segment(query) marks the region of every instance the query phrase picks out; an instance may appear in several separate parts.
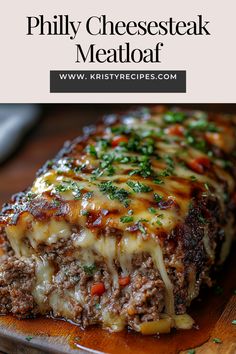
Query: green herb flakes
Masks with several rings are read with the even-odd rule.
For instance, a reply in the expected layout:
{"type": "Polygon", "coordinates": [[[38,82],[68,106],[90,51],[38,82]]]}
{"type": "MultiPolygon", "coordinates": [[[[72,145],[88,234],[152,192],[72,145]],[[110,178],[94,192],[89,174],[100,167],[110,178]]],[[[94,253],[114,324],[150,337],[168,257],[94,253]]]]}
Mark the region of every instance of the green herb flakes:
{"type": "Polygon", "coordinates": [[[157,193],[154,193],[154,198],[155,202],[159,203],[160,202],[163,200],[163,197],[157,193]]]}
{"type": "Polygon", "coordinates": [[[144,236],[145,234],[146,236],[146,229],[143,224],[143,222],[142,224],[143,220],[139,220],[138,223],[138,228],[144,236]]]}
{"type": "Polygon", "coordinates": [[[56,186],[55,189],[56,192],[65,193],[63,192],[71,191],[74,197],[74,199],[80,199],[81,197],[81,191],[82,187],[76,182],[72,180],[63,180],[62,183],[56,186]]]}
{"type": "Polygon", "coordinates": [[[81,213],[82,216],[88,216],[89,214],[90,213],[86,210],[82,210],[81,213]]]}
{"type": "Polygon", "coordinates": [[[170,111],[166,113],[163,118],[165,122],[170,124],[175,123],[181,123],[185,120],[186,116],[184,113],[180,112],[174,112],[170,111]]]}
{"type": "Polygon", "coordinates": [[[206,224],[207,222],[205,218],[201,215],[198,215],[197,217],[199,222],[202,224],[206,224]]]}
{"type": "Polygon", "coordinates": [[[149,210],[149,212],[153,214],[156,214],[157,212],[157,210],[155,208],[151,207],[147,209],[149,210]]]}
{"type": "Polygon", "coordinates": [[[92,156],[97,157],[97,153],[94,145],[88,145],[86,148],[86,152],[90,154],[92,156]]]}
{"type": "Polygon", "coordinates": [[[92,265],[84,265],[83,268],[84,271],[87,275],[92,276],[96,270],[96,265],[94,264],[90,264],[92,265]]]}
{"type": "Polygon", "coordinates": [[[139,193],[144,193],[152,191],[152,188],[138,181],[137,182],[132,181],[128,181],[127,184],[130,188],[132,188],[134,192],[139,193]]]}
{"type": "Polygon", "coordinates": [[[112,200],[117,200],[123,204],[124,204],[127,208],[130,202],[128,198],[129,196],[129,192],[122,188],[120,189],[113,184],[112,181],[105,181],[107,182],[103,182],[100,184],[98,186],[101,192],[106,195],[112,200]]]}
{"type": "Polygon", "coordinates": [[[124,216],[120,218],[120,221],[123,223],[129,223],[133,221],[133,217],[131,216],[124,216]]]}
{"type": "Polygon", "coordinates": [[[25,340],[29,342],[34,338],[32,336],[28,336],[24,338],[26,339],[25,340]]]}
{"type": "Polygon", "coordinates": [[[189,349],[187,352],[187,354],[195,354],[196,353],[195,349],[189,349]]]}
{"type": "Polygon", "coordinates": [[[157,218],[156,222],[158,226],[163,226],[163,223],[158,219],[157,218]]]}
{"type": "Polygon", "coordinates": [[[164,181],[162,179],[156,178],[153,180],[154,183],[159,185],[164,184],[164,181]]]}

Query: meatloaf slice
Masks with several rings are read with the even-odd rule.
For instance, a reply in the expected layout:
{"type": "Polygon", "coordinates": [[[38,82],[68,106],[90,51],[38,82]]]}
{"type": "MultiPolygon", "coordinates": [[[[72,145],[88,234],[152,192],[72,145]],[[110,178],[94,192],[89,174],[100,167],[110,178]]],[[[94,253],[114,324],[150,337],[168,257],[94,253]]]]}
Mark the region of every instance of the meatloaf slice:
{"type": "Polygon", "coordinates": [[[193,321],[185,312],[193,299],[197,297],[202,284],[212,285],[211,271],[215,265],[223,262],[227,255],[234,235],[236,202],[235,185],[235,167],[236,117],[193,111],[184,111],[157,106],[149,108],[143,108],[125,115],[106,116],[103,123],[85,128],[84,135],[65,145],[59,154],[52,160],[47,162],[39,172],[32,186],[27,190],[14,196],[10,202],[4,205],[0,216],[1,236],[1,245],[4,251],[0,265],[0,313],[10,313],[23,318],[43,314],[70,320],[84,327],[96,323],[112,331],[120,331],[126,327],[145,334],[169,332],[171,328],[191,328],[193,321]]]}

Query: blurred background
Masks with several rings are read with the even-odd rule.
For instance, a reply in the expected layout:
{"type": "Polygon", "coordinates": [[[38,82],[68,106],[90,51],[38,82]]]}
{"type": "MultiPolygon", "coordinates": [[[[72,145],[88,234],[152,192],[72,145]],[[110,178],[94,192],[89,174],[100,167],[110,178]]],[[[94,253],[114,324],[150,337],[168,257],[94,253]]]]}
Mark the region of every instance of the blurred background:
{"type": "MultiPolygon", "coordinates": [[[[107,114],[122,113],[139,105],[117,104],[76,104],[26,105],[13,105],[0,105],[0,205],[8,201],[11,195],[28,187],[34,179],[36,171],[43,165],[45,161],[52,158],[58,151],[66,140],[70,140],[81,134],[83,126],[94,123],[107,114]]],[[[236,113],[236,104],[178,104],[179,107],[226,113],[236,113]]]]}

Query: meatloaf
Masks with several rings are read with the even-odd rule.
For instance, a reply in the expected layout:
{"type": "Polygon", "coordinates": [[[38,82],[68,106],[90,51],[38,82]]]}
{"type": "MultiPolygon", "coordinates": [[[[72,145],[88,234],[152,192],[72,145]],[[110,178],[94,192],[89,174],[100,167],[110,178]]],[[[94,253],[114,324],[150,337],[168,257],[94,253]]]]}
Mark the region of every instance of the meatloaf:
{"type": "Polygon", "coordinates": [[[139,108],[126,114],[109,115],[99,124],[86,127],[83,135],[71,142],[67,142],[58,155],[43,166],[30,188],[13,196],[11,201],[3,206],[0,217],[2,255],[0,265],[0,314],[12,314],[20,318],[28,318],[41,315],[63,318],[84,327],[97,324],[111,331],[118,331],[129,328],[144,334],[165,333],[174,328],[191,328],[194,321],[187,313],[187,309],[203,284],[212,285],[212,270],[226,259],[234,235],[236,200],[235,180],[236,176],[236,116],[183,110],[158,106],[139,108]]]}

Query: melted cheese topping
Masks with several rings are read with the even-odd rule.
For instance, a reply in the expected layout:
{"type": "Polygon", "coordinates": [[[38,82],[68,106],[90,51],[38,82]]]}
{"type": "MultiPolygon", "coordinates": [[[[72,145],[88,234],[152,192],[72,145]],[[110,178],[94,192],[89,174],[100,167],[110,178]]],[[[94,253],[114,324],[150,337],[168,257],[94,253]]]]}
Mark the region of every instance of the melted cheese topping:
{"type": "MultiPolygon", "coordinates": [[[[235,180],[228,170],[224,169],[222,160],[206,149],[203,140],[229,153],[235,148],[236,134],[220,122],[219,129],[212,122],[208,123],[203,114],[196,112],[184,118],[178,117],[182,124],[174,124],[175,113],[167,113],[168,117],[158,114],[140,120],[133,117],[125,117],[122,127],[118,124],[98,131],[98,135],[87,138],[86,143],[80,143],[74,146],[69,156],[65,156],[54,162],[50,168],[36,179],[26,197],[32,198],[19,212],[17,222],[11,222],[16,212],[14,208],[1,220],[7,221],[5,230],[12,247],[18,257],[24,256],[29,257],[33,254],[36,260],[36,280],[33,295],[42,312],[46,312],[51,307],[57,315],[73,319],[73,300],[86,307],[86,302],[78,286],[72,291],[68,291],[62,300],[56,290],[50,294],[46,293],[54,275],[54,267],[40,254],[39,245],[45,245],[50,248],[58,242],[71,238],[74,246],[73,256],[80,260],[81,264],[92,264],[104,259],[113,280],[113,290],[119,286],[115,260],[119,263],[124,275],[132,273],[132,260],[135,255],[147,252],[152,258],[154,266],[158,271],[165,287],[165,311],[168,315],[167,328],[175,318],[173,287],[164,260],[161,238],[168,236],[178,224],[184,223],[189,211],[194,187],[206,197],[212,196],[218,199],[223,214],[225,207],[225,187],[230,197],[235,190],[235,180]],[[230,131],[231,141],[227,141],[224,131],[230,131]],[[207,130],[191,128],[198,125],[207,130]],[[114,230],[107,234],[107,230],[114,230]]],[[[104,326],[115,330],[121,330],[125,323],[123,318],[114,316],[108,310],[103,312],[104,326]]],[[[203,246],[210,260],[214,261],[215,254],[209,239],[207,225],[204,226],[203,246]]],[[[228,252],[233,232],[233,220],[225,226],[226,241],[222,251],[222,260],[228,252]]],[[[188,302],[196,296],[195,277],[195,268],[189,274],[188,302]]]]}

